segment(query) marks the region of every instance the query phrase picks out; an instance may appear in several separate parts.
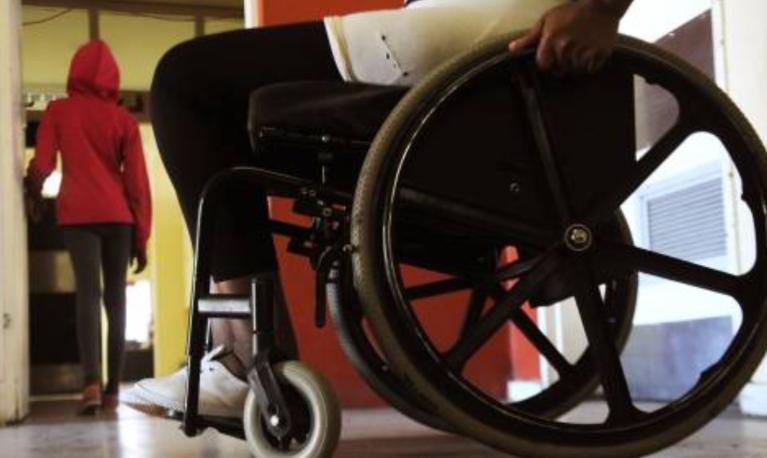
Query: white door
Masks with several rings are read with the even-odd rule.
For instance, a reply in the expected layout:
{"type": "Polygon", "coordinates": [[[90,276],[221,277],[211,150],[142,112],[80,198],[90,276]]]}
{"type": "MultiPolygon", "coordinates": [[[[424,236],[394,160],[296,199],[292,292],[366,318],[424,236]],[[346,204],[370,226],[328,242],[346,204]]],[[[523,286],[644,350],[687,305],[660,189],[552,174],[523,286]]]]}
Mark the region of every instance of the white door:
{"type": "Polygon", "coordinates": [[[23,107],[21,101],[20,36],[20,3],[16,0],[0,0],[0,425],[20,420],[28,413],[28,313],[26,227],[23,206],[22,178],[23,170],[23,107]]]}

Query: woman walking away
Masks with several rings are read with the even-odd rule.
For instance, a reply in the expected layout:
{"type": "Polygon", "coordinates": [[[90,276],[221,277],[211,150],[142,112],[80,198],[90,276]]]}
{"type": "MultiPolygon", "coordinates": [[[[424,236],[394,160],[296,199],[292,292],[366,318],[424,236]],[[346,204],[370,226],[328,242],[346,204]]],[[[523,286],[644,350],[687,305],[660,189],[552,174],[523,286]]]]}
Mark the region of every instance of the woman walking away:
{"type": "Polygon", "coordinates": [[[55,168],[57,155],[62,154],[62,183],[57,202],[57,218],[72,260],[76,282],[76,316],[79,350],[84,372],[84,385],[79,414],[93,414],[100,408],[113,411],[117,406],[125,339],[126,274],[129,263],[135,260],[135,272],[142,272],[147,265],[146,246],[150,231],[151,215],[150,193],[141,140],[136,121],[127,111],[118,105],[119,69],[108,46],[103,41],[91,41],[80,48],[72,59],[67,86],[68,98],[49,103],[38,130],[35,155],[28,168],[25,181],[28,198],[32,203],[40,202],[42,184],[55,168]],[[103,298],[108,324],[108,378],[102,392],[100,357],[100,305],[103,298]]]}

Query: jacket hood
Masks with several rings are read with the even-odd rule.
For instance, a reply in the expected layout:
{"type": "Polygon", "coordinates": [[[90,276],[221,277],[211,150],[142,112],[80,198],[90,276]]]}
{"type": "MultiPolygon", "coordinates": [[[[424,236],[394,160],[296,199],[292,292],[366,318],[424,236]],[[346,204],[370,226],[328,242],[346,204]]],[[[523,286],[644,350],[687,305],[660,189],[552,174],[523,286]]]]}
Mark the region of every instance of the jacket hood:
{"type": "Polygon", "coordinates": [[[67,91],[70,95],[77,94],[91,95],[102,98],[117,101],[120,81],[119,69],[110,49],[106,43],[100,40],[92,40],[78,49],[71,61],[67,86],[67,91]]]}

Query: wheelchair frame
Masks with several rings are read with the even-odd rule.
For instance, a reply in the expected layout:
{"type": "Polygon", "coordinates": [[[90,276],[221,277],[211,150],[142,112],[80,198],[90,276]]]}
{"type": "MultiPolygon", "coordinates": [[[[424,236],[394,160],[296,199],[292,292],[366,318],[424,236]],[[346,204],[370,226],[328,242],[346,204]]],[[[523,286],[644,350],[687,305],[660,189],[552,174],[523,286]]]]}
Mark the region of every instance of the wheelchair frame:
{"type": "MultiPolygon", "coordinates": [[[[374,327],[376,339],[399,338],[385,324],[391,318],[380,304],[388,301],[397,302],[396,294],[386,288],[398,287],[396,275],[389,271],[394,266],[362,268],[360,258],[372,254],[370,239],[359,231],[376,232],[381,218],[368,219],[355,233],[351,231],[352,218],[358,218],[361,206],[371,203],[371,185],[353,195],[328,186],[329,163],[322,163],[319,182],[257,168],[239,167],[220,173],[207,184],[200,202],[188,344],[190,375],[183,424],[184,433],[191,436],[208,426],[235,437],[244,437],[242,423],[202,417],[197,413],[200,361],[203,355],[207,321],[211,318],[253,319],[254,360],[248,381],[253,392],[258,394],[262,416],[269,420],[265,426],[272,435],[281,440],[289,435],[291,427],[290,410],[271,366],[284,360],[274,346],[272,286],[266,281],[254,280],[249,296],[211,295],[208,262],[213,221],[210,217],[220,199],[217,193],[223,183],[234,180],[265,187],[271,191],[296,196],[295,212],[314,218],[310,229],[272,219],[272,232],[290,237],[289,251],[309,257],[316,272],[315,325],[325,326],[327,296],[336,304],[330,311],[345,309],[342,288],[349,288],[348,272],[353,261],[353,271],[380,274],[365,285],[366,279],[355,278],[355,285],[366,288],[361,297],[365,312],[376,316],[374,327]]],[[[455,405],[437,408],[435,402],[446,398],[433,381],[413,366],[415,356],[403,354],[404,348],[414,342],[404,341],[383,349],[387,360],[394,365],[395,379],[381,385],[369,372],[370,360],[354,358],[355,341],[347,342],[345,347],[353,363],[376,391],[396,388],[398,381],[416,375],[416,380],[392,397],[402,397],[405,412],[426,424],[450,431],[457,430],[497,448],[531,456],[581,456],[585,450],[593,451],[593,456],[612,456],[620,446],[589,444],[578,446],[547,445],[541,448],[527,438],[502,439],[495,431],[482,431],[481,421],[455,405]],[[417,394],[407,393],[418,383],[417,394]],[[416,398],[416,405],[407,405],[416,398]]],[[[535,74],[521,78],[528,120],[554,195],[557,213],[568,226],[563,242],[568,250],[578,253],[589,250],[590,246],[581,242],[581,230],[590,233],[591,219],[583,227],[571,224],[572,220],[556,170],[557,166],[548,137],[546,123],[536,96],[535,74]]],[[[702,90],[717,94],[712,103],[735,121],[751,154],[765,153],[763,148],[740,114],[714,86],[705,84],[694,70],[674,57],[654,50],[635,40],[622,39],[621,49],[635,58],[655,60],[665,59],[702,90]]],[[[461,204],[446,204],[416,193],[402,193],[437,214],[457,219],[469,217],[494,232],[521,234],[531,243],[546,246],[553,236],[461,204]]],[[[433,96],[435,83],[446,94],[443,80],[449,79],[456,88],[470,77],[456,78],[450,73],[495,54],[509,40],[505,38],[479,52],[473,52],[438,70],[423,84],[419,86],[397,107],[411,117],[418,97],[433,96]]],[[[302,135],[279,129],[265,129],[258,134],[264,141],[271,138],[323,148],[334,147],[366,149],[369,143],[325,135],[302,135]]],[[[658,435],[651,443],[632,443],[624,448],[627,457],[656,449],[680,439],[705,423],[706,417],[658,435]]],[[[395,142],[391,141],[392,129],[407,122],[401,118],[387,121],[372,148],[375,157],[366,159],[365,168],[380,167],[382,158],[395,142]],[[380,139],[389,134],[388,142],[380,139]]],[[[746,383],[743,377],[753,372],[767,345],[767,331],[763,325],[756,324],[761,337],[754,342],[746,362],[737,367],[738,379],[734,384],[746,383]]],[[[625,381],[612,377],[605,377],[608,398],[625,398],[625,381]]],[[[426,295],[452,291],[461,286],[455,282],[437,282],[420,293],[426,295]]],[[[608,326],[587,328],[590,339],[614,341],[608,326]]],[[[700,283],[712,281],[712,289],[724,287],[725,278],[702,270],[700,283]]],[[[738,391],[730,389],[713,400],[699,401],[722,408],[738,391]]],[[[597,348],[601,361],[615,359],[614,350],[597,348]]],[[[632,409],[618,411],[619,421],[634,422],[632,409]]],[[[530,276],[525,286],[546,279],[548,272],[530,276]]],[[[601,215],[613,202],[609,199],[592,215],[601,215]]],[[[765,196],[764,185],[761,189],[748,191],[751,197],[765,196]]],[[[592,311],[581,310],[587,320],[599,321],[592,311]]],[[[755,181],[764,181],[765,160],[761,158],[760,175],[755,181]]],[[[683,278],[679,270],[686,266],[677,262],[673,275],[683,278]]],[[[518,264],[508,268],[527,271],[530,266],[518,264]]],[[[498,56],[487,67],[510,58],[498,56]]],[[[760,246],[757,250],[759,266],[764,263],[760,246]]],[[[659,265],[647,267],[641,269],[664,271],[659,265]]],[[[492,322],[504,317],[486,316],[492,322]]],[[[655,163],[657,157],[640,164],[655,163]]],[[[384,206],[378,212],[391,212],[384,206]]]]}

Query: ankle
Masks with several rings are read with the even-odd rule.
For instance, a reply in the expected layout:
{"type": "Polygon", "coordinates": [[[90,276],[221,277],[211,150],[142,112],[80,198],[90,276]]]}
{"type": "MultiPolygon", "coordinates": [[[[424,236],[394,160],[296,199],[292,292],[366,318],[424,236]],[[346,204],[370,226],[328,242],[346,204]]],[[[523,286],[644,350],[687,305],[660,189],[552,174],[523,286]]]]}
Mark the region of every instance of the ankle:
{"type": "Polygon", "coordinates": [[[238,378],[242,380],[247,380],[247,371],[245,366],[234,353],[230,353],[223,355],[219,358],[219,362],[233,375],[238,378]]]}
{"type": "Polygon", "coordinates": [[[101,404],[102,400],[101,385],[97,382],[93,382],[85,385],[82,391],[82,394],[77,413],[79,415],[83,415],[87,416],[95,414],[101,404]]]}
{"type": "Polygon", "coordinates": [[[101,384],[97,381],[90,382],[86,382],[83,387],[82,391],[83,395],[87,395],[92,396],[96,394],[100,396],[102,391],[101,384]]]}
{"type": "Polygon", "coordinates": [[[110,394],[105,392],[102,397],[101,408],[110,411],[118,409],[119,404],[119,397],[117,393],[110,394]]]}

